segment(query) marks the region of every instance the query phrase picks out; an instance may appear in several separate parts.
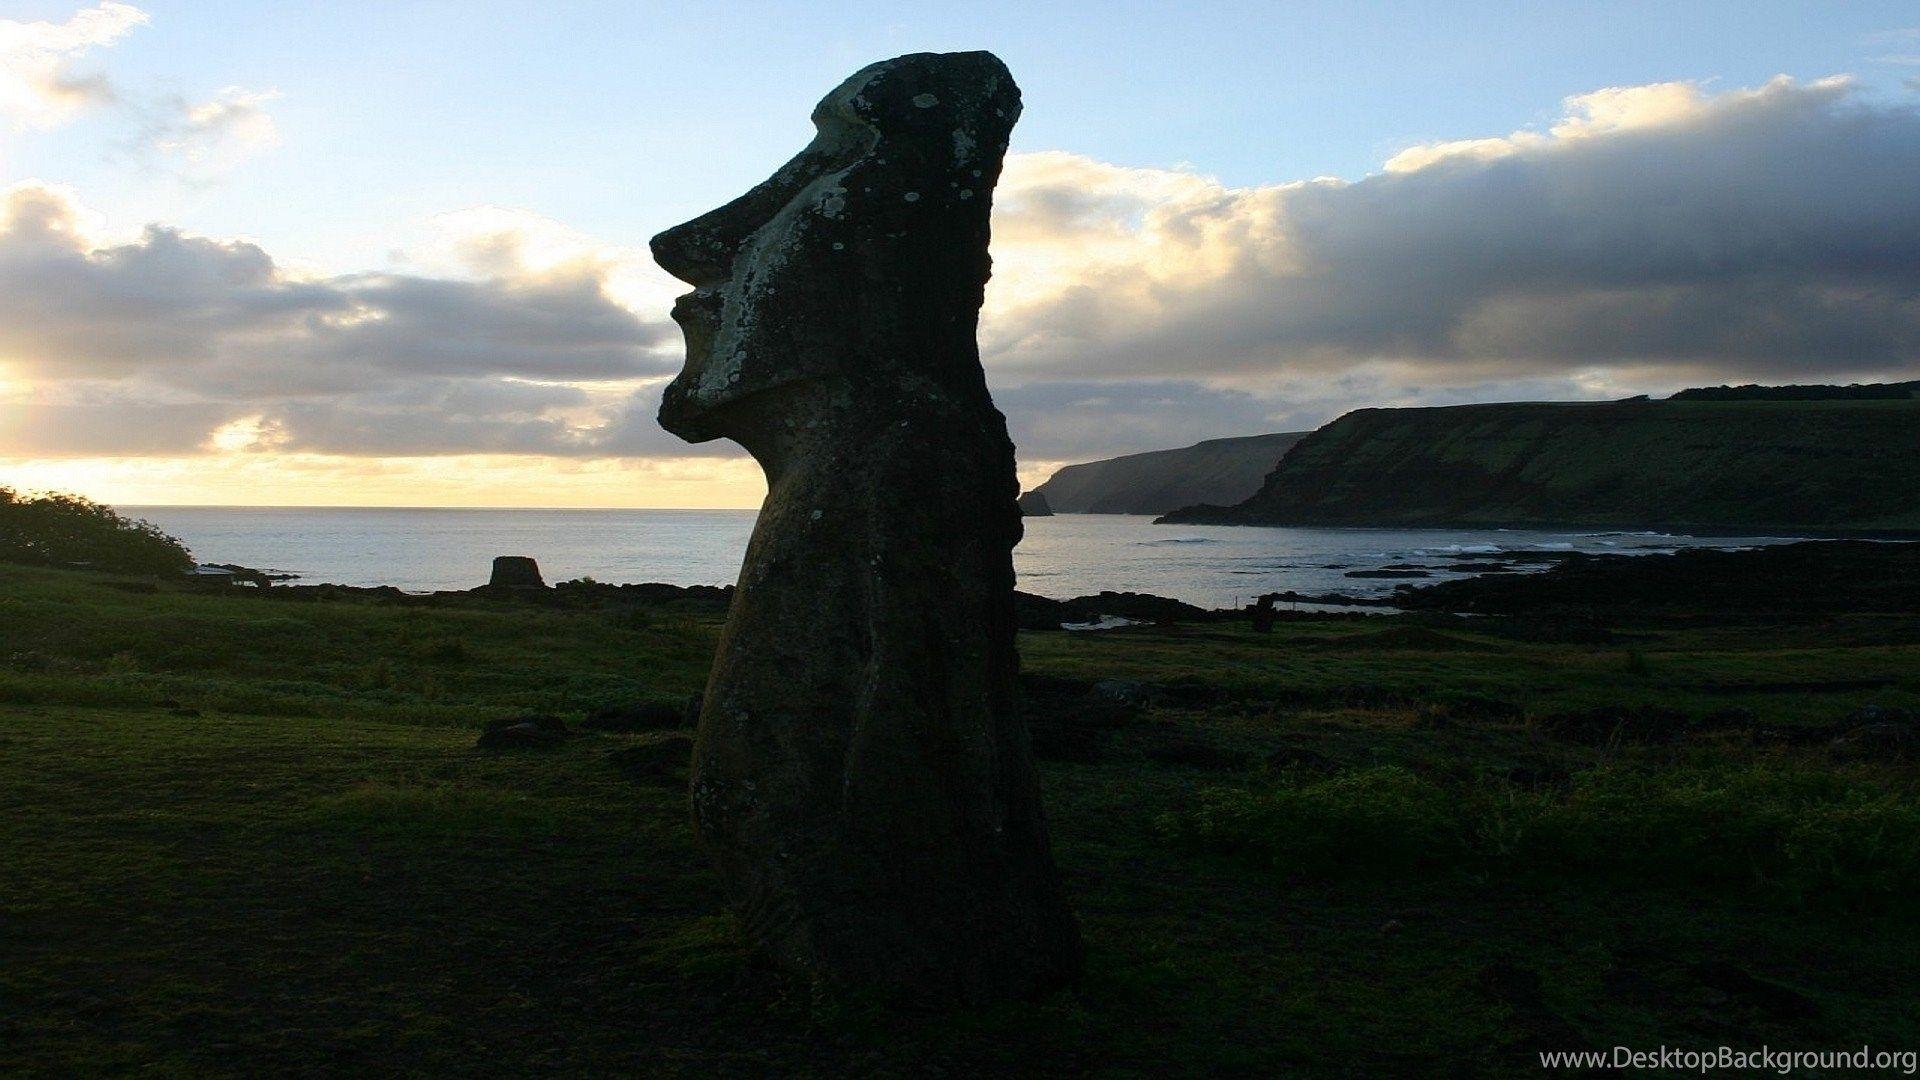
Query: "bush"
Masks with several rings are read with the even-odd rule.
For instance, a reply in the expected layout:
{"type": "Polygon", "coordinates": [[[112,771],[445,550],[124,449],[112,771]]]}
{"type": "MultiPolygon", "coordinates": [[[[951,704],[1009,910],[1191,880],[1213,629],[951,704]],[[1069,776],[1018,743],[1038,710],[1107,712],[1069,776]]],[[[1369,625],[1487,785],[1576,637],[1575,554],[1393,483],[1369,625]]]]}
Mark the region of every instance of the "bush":
{"type": "Polygon", "coordinates": [[[192,569],[193,561],[185,546],[148,522],[127,519],[110,508],[76,495],[53,493],[29,496],[0,487],[0,560],[46,566],[85,567],[123,573],[146,574],[179,574],[192,569]]]}

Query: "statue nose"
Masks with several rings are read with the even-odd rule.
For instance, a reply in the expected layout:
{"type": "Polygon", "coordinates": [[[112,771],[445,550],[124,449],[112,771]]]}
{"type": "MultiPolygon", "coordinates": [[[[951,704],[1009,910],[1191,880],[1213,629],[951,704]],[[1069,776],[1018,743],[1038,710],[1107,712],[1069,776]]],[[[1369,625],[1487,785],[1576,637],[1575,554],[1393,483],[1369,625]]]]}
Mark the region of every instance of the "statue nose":
{"type": "Polygon", "coordinates": [[[718,227],[710,215],[666,230],[652,238],[650,246],[655,262],[675,277],[699,288],[721,284],[730,278],[733,259],[744,236],[728,234],[718,227]]]}

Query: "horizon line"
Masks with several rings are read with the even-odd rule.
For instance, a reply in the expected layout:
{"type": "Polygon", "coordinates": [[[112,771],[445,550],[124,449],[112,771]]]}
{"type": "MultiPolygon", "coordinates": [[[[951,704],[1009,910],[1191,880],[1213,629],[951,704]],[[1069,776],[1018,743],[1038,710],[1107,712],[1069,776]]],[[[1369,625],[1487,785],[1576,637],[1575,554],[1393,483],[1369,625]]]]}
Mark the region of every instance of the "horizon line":
{"type": "Polygon", "coordinates": [[[399,504],[350,504],[314,503],[272,504],[107,502],[95,500],[104,504],[130,510],[175,509],[272,510],[530,510],[550,511],[559,510],[685,512],[693,513],[730,511],[757,512],[760,506],[672,507],[638,506],[564,506],[437,504],[421,505],[399,504]]]}

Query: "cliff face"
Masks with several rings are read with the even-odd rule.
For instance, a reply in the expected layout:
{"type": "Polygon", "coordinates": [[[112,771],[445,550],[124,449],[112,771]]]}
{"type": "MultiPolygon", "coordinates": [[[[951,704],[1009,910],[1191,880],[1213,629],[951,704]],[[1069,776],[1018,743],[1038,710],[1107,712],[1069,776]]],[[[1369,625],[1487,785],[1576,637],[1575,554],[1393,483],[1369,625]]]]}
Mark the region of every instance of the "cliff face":
{"type": "Polygon", "coordinates": [[[1862,531],[1920,531],[1920,400],[1731,401],[1637,400],[1611,403],[1539,403],[1354,411],[1303,439],[1269,475],[1258,493],[1236,506],[1189,506],[1163,519],[1171,522],[1361,526],[1533,526],[1862,531]]]}
{"type": "Polygon", "coordinates": [[[1064,467],[1036,489],[1056,513],[1160,514],[1196,503],[1236,503],[1259,490],[1263,479],[1287,451],[1307,433],[1296,432],[1210,440],[1185,448],[1141,453],[1064,467]]]}

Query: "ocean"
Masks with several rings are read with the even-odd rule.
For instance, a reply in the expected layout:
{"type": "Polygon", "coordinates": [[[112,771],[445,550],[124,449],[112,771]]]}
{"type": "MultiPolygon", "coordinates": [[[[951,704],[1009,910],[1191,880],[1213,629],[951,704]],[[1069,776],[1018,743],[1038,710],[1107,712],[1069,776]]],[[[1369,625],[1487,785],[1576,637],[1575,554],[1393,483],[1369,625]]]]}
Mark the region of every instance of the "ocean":
{"type": "MultiPolygon", "coordinates": [[[[549,583],[581,577],[612,583],[728,584],[734,582],[756,512],[749,510],[286,508],[163,507],[120,507],[182,539],[201,562],[228,563],[297,574],[299,584],[392,585],[408,591],[463,589],[486,583],[494,555],[534,556],[549,583]]],[[[1690,537],[1647,532],[1301,528],[1155,525],[1147,516],[1065,515],[1030,519],[1014,559],[1021,589],[1062,599],[1106,590],[1148,592],[1206,606],[1238,606],[1267,591],[1383,597],[1407,579],[1348,576],[1395,566],[1424,567],[1428,582],[1463,576],[1461,556],[1557,551],[1653,554],[1690,546],[1743,547],[1784,541],[1782,537],[1690,537]]]]}

